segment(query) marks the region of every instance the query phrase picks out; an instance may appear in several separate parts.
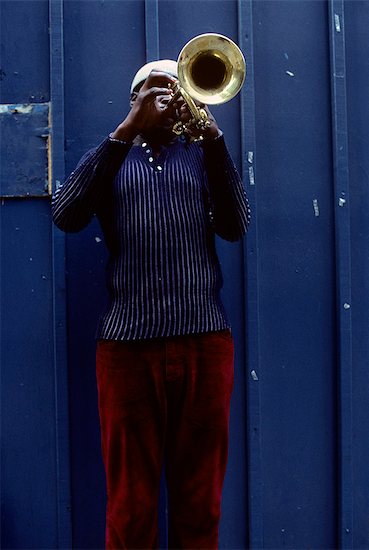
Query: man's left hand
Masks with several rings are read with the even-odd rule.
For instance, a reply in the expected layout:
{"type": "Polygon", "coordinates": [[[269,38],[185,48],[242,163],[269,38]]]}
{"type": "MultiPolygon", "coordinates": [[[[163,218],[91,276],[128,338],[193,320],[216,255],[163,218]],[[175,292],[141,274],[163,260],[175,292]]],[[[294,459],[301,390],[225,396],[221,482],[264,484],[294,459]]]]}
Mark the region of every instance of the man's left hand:
{"type": "MultiPolygon", "coordinates": [[[[221,135],[221,132],[214,117],[206,105],[197,103],[197,107],[204,109],[208,116],[208,120],[210,124],[203,129],[197,129],[195,125],[191,125],[186,131],[186,134],[192,139],[201,139],[201,135],[203,139],[213,139],[221,135]]],[[[189,122],[193,117],[193,116],[185,102],[178,106],[178,113],[180,121],[185,124],[189,122]]]]}

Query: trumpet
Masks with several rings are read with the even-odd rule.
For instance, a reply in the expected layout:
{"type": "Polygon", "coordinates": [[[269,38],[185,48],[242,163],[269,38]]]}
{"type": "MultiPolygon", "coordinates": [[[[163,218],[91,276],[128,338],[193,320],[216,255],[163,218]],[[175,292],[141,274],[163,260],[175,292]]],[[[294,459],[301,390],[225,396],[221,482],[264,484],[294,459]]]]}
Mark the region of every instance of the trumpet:
{"type": "Polygon", "coordinates": [[[179,135],[185,132],[192,126],[199,130],[203,130],[210,125],[206,110],[195,102],[202,104],[223,104],[236,96],[244,83],[246,72],[246,62],[240,49],[232,40],[225,36],[215,33],[206,33],[197,36],[190,40],[182,49],[177,59],[178,73],[178,79],[172,87],[173,95],[168,105],[175,103],[179,97],[183,98],[191,113],[192,117],[188,122],[177,121],[172,129],[175,134],[179,135]]]}

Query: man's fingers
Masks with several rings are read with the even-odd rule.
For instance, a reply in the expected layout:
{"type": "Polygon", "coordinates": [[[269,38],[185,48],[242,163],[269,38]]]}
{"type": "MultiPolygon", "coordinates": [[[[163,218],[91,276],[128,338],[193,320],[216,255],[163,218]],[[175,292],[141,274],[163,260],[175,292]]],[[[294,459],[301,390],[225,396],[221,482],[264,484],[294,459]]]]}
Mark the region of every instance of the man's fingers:
{"type": "Polygon", "coordinates": [[[154,87],[145,91],[141,91],[139,95],[139,103],[141,104],[155,102],[158,97],[168,96],[168,102],[171,98],[171,94],[172,95],[171,91],[167,88],[154,87]]]}
{"type": "Polygon", "coordinates": [[[153,70],[147,78],[141,89],[143,91],[147,90],[154,87],[164,87],[168,90],[168,85],[173,85],[176,81],[176,79],[167,73],[153,70]]]}

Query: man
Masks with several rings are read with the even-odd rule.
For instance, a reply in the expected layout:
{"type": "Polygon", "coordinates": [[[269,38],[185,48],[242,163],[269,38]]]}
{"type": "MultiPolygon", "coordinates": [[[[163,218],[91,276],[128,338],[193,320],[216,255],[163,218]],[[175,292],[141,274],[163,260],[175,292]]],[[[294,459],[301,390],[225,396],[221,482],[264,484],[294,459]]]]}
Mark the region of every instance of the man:
{"type": "Polygon", "coordinates": [[[161,471],[165,464],[169,505],[169,547],[179,549],[217,548],[222,488],[227,460],[230,399],[233,385],[233,343],[229,325],[220,297],[222,277],[214,241],[216,234],[230,241],[238,240],[246,233],[249,221],[249,207],[241,181],[227,150],[222,133],[208,110],[210,125],[202,131],[190,127],[184,139],[175,135],[171,130],[176,117],[186,122],[191,116],[181,99],[168,105],[177,73],[176,62],[162,59],[142,67],[134,77],[131,88],[131,109],[127,116],[99,146],[85,155],[73,173],[57,191],[53,201],[54,222],[64,231],[80,231],[96,214],[101,225],[110,256],[107,267],[107,281],[110,299],[97,333],[97,376],[102,445],[107,485],[106,548],[157,548],[157,509],[161,471]],[[201,132],[203,141],[196,140],[201,132]]]}

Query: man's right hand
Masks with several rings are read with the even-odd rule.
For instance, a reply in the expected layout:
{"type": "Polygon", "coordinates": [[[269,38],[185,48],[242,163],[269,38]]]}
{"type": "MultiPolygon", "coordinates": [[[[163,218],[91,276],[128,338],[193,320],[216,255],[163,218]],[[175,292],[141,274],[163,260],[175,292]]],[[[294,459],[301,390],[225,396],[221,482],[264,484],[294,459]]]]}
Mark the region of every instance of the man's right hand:
{"type": "Polygon", "coordinates": [[[170,125],[173,121],[174,114],[174,109],[167,109],[166,106],[173,94],[172,90],[169,86],[175,82],[175,78],[166,73],[157,71],[152,71],[135,97],[131,101],[131,110],[125,119],[112,134],[112,138],[127,141],[133,141],[136,135],[148,133],[155,127],[164,127],[170,125]]]}

